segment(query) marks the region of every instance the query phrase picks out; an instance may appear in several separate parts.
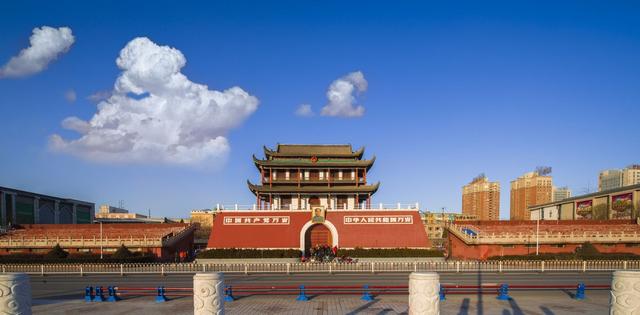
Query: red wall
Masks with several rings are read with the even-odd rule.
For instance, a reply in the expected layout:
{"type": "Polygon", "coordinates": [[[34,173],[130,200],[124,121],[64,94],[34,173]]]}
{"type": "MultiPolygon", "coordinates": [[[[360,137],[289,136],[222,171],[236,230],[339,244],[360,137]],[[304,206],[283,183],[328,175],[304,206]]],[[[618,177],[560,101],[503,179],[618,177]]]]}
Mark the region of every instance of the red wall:
{"type": "MultiPolygon", "coordinates": [[[[303,227],[311,218],[311,211],[223,211],[216,216],[207,248],[300,248],[300,234],[303,227]],[[225,225],[223,219],[228,216],[265,216],[269,217],[284,216],[290,217],[290,224],[286,225],[225,225]]],[[[338,246],[342,248],[352,248],[356,247],[371,248],[427,248],[431,246],[417,211],[385,211],[381,210],[363,211],[346,211],[328,210],[326,216],[326,220],[332,223],[338,232],[338,246]],[[413,219],[412,224],[344,224],[344,215],[349,216],[395,216],[410,215],[413,219]]]]}
{"type": "MultiPolygon", "coordinates": [[[[496,244],[468,245],[456,236],[449,232],[449,258],[467,260],[485,260],[490,257],[498,256],[519,255],[524,255],[535,254],[536,248],[533,246],[529,247],[522,244],[514,244],[513,247],[506,247],[496,244]]],[[[631,253],[640,255],[640,247],[627,247],[626,244],[620,243],[609,246],[602,244],[593,244],[596,249],[602,253],[631,253]]],[[[540,254],[567,253],[573,253],[581,244],[567,244],[563,247],[555,247],[548,244],[541,244],[538,249],[540,254]]]]}

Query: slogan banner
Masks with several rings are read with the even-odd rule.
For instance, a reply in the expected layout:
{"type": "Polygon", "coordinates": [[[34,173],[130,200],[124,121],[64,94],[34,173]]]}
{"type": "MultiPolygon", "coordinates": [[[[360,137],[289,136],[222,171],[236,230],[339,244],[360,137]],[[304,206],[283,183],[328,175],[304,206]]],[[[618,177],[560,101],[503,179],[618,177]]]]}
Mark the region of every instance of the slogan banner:
{"type": "Polygon", "coordinates": [[[344,224],[413,224],[413,215],[362,215],[360,216],[344,216],[344,224]]]}
{"type": "Polygon", "coordinates": [[[633,203],[633,193],[626,193],[624,194],[616,195],[612,196],[612,204],[611,209],[612,207],[611,219],[632,219],[633,203]]]}
{"type": "Polygon", "coordinates": [[[290,225],[290,216],[225,216],[223,223],[225,225],[290,225]]]}
{"type": "Polygon", "coordinates": [[[592,214],[593,204],[592,200],[586,200],[582,201],[576,202],[576,219],[592,219],[592,214]]]}

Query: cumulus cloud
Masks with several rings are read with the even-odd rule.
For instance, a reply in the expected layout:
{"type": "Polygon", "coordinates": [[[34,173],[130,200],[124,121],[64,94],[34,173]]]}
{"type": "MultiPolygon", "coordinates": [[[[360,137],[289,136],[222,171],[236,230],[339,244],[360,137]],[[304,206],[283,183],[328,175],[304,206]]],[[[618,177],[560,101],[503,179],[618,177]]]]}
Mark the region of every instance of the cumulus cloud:
{"type": "Polygon", "coordinates": [[[364,115],[365,109],[363,106],[357,103],[357,97],[362,93],[366,91],[368,87],[368,83],[361,71],[357,71],[348,74],[332,82],[326,94],[328,102],[321,110],[321,115],[328,116],[351,117],[359,117],[364,115]]]}
{"type": "Polygon", "coordinates": [[[239,87],[233,87],[223,91],[210,90],[208,86],[190,81],[181,71],[187,62],[184,56],[178,49],[158,45],[147,38],[136,38],[129,42],[121,51],[116,63],[121,71],[108,98],[97,105],[98,110],[88,122],[73,116],[62,121],[62,127],[80,133],[80,138],[69,140],[55,134],[50,137],[50,147],[55,151],[72,154],[94,161],[132,163],[156,163],[196,165],[206,162],[208,166],[223,161],[230,149],[226,135],[230,129],[237,127],[257,109],[259,100],[239,87]]]}
{"type": "Polygon", "coordinates": [[[34,28],[32,36],[30,38],[30,46],[22,50],[18,55],[11,58],[0,70],[0,78],[5,77],[23,77],[37,73],[45,69],[49,63],[58,58],[61,54],[65,53],[69,50],[75,39],[70,28],[66,27],[55,28],[47,26],[39,28],[34,28]]]}
{"type": "Polygon", "coordinates": [[[106,90],[100,90],[102,91],[97,91],[94,93],[88,96],[87,99],[91,101],[91,102],[98,103],[102,101],[106,100],[112,95],[112,91],[106,90]]]}
{"type": "Polygon", "coordinates": [[[76,92],[72,89],[66,91],[64,96],[67,101],[71,103],[73,103],[77,100],[77,96],[76,92]]]}
{"type": "Polygon", "coordinates": [[[294,113],[298,116],[305,117],[310,117],[314,115],[314,113],[312,109],[310,104],[301,104],[297,109],[294,113]]]}

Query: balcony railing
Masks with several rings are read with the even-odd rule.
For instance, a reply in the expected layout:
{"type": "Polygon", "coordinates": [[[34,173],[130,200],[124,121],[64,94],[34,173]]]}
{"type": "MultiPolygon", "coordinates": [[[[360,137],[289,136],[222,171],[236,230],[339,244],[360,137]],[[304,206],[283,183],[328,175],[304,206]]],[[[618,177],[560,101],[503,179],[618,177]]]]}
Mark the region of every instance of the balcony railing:
{"type": "MultiPolygon", "coordinates": [[[[257,204],[217,204],[213,211],[232,211],[251,210],[274,211],[288,211],[310,210],[312,206],[308,205],[297,208],[297,205],[284,205],[279,207],[274,205],[268,206],[263,206],[261,210],[257,204]]],[[[352,207],[338,205],[333,207],[328,207],[329,210],[406,210],[419,210],[419,203],[403,203],[387,204],[381,203],[368,206],[365,203],[356,205],[352,207]]]]}
{"type": "Polygon", "coordinates": [[[535,243],[536,239],[541,244],[559,244],[574,243],[579,244],[589,242],[608,243],[606,242],[617,243],[623,242],[636,243],[640,242],[640,234],[636,231],[620,231],[598,232],[594,231],[572,232],[565,233],[559,232],[540,231],[539,233],[505,232],[504,233],[484,232],[471,225],[462,225],[450,224],[448,230],[455,235],[463,240],[468,244],[528,244],[535,243]]]}

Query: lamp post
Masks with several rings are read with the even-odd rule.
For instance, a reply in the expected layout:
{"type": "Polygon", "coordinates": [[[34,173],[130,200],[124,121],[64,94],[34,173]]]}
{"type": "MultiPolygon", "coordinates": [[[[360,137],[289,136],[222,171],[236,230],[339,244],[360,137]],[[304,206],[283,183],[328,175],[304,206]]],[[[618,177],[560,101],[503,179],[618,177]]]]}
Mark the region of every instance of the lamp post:
{"type": "Polygon", "coordinates": [[[103,230],[102,221],[100,221],[100,258],[102,261],[103,257],[103,230]]]}
{"type": "Polygon", "coordinates": [[[536,256],[538,256],[538,254],[540,246],[540,219],[539,217],[536,221],[536,256]]]}

